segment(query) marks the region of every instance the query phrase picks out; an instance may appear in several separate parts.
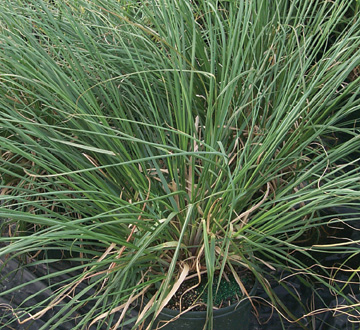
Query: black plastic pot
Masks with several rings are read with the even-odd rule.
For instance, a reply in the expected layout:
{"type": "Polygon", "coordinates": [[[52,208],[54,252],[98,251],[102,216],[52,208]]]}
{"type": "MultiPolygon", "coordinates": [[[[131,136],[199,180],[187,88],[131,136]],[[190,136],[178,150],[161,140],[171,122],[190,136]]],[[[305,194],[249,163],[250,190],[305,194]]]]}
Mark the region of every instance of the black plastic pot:
{"type": "MultiPolygon", "coordinates": [[[[230,329],[245,330],[249,329],[250,322],[251,304],[249,299],[245,299],[240,302],[224,308],[218,309],[213,311],[213,330],[226,330],[230,329]]],[[[152,329],[156,329],[160,326],[162,330],[203,330],[206,320],[206,311],[190,311],[183,314],[177,319],[164,325],[164,321],[169,321],[178,315],[179,311],[172,310],[167,308],[164,308],[154,323],[152,329]]],[[[251,297],[255,294],[257,287],[257,282],[249,294],[251,297]]]]}

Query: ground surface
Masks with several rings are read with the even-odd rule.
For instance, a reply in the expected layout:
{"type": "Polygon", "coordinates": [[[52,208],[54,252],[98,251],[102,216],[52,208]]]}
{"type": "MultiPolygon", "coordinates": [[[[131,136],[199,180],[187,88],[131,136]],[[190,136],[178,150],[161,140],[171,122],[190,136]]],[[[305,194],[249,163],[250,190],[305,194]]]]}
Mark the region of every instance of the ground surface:
{"type": "MultiPolygon", "coordinates": [[[[27,286],[25,288],[5,297],[0,297],[0,306],[4,307],[0,311],[0,329],[8,330],[12,329],[21,330],[38,330],[55,313],[51,310],[39,319],[23,324],[19,324],[15,322],[6,325],[9,315],[9,311],[6,306],[17,306],[34,293],[39,291],[44,290],[39,297],[45,298],[51,293],[47,287],[46,283],[40,281],[35,284],[27,286]]],[[[254,301],[257,307],[261,324],[260,325],[255,315],[251,314],[251,330],[271,330],[282,329],[281,323],[278,314],[261,300],[266,296],[260,288],[257,294],[259,298],[254,301]]],[[[309,317],[308,319],[304,319],[303,322],[305,329],[330,330],[349,330],[353,328],[344,316],[332,317],[332,313],[326,313],[316,318],[309,317]],[[314,322],[317,327],[312,327],[314,322]]],[[[27,270],[12,275],[4,280],[0,284],[0,292],[5,291],[8,287],[13,287],[22,283],[28,283],[37,277],[42,275],[45,269],[38,268],[38,269],[27,270]]],[[[276,289],[289,309],[295,314],[301,313],[301,309],[296,301],[292,299],[290,294],[279,286],[276,289]]],[[[302,287],[297,282],[291,283],[297,291],[300,292],[305,303],[311,298],[312,290],[308,288],[302,287]]],[[[3,271],[1,275],[16,269],[17,265],[16,261],[10,261],[3,271]]],[[[66,322],[57,327],[57,330],[69,330],[74,327],[74,323],[66,322]]],[[[284,322],[284,329],[289,330],[304,329],[297,325],[284,322]]],[[[30,299],[27,303],[28,306],[36,303],[36,299],[30,299]]],[[[130,330],[131,326],[125,326],[123,330],[130,330]]],[[[85,314],[89,307],[82,310],[85,314]]],[[[58,264],[56,268],[64,266],[58,264]]],[[[95,330],[94,326],[88,330],[95,330]]],[[[325,299],[330,297],[323,297],[325,299]]]]}

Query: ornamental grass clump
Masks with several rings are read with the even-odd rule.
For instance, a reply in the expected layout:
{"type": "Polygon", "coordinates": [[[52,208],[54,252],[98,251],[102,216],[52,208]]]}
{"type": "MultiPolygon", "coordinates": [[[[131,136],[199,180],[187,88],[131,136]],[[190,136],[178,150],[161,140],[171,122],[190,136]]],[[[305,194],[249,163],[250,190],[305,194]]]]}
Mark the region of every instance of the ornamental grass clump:
{"type": "MultiPolygon", "coordinates": [[[[0,112],[1,196],[0,215],[3,234],[0,255],[5,266],[11,260],[23,260],[18,268],[72,261],[72,266],[64,271],[47,274],[33,281],[45,281],[53,291],[52,297],[44,298],[37,291],[30,298],[42,297],[36,305],[12,306],[12,313],[21,323],[39,318],[58,307],[40,329],[55,329],[86,304],[90,311],[77,317],[76,330],[96,325],[97,329],[114,329],[133,320],[135,330],[146,317],[155,318],[190,276],[205,282],[208,330],[212,328],[213,289],[222,278],[232,275],[246,299],[250,298],[236,270],[239,266],[251,272],[267,294],[269,303],[290,321],[301,322],[271,288],[268,281],[273,278],[286,288],[292,290],[281,276],[300,278],[303,283],[319,283],[345,301],[346,313],[355,319],[359,312],[359,303],[345,290],[358,283],[358,269],[350,269],[345,262],[359,254],[357,243],[339,235],[334,243],[330,236],[323,240],[327,228],[339,226],[353,228],[359,219],[356,204],[360,198],[359,161],[351,155],[359,146],[359,134],[355,119],[360,107],[360,79],[354,75],[360,64],[360,21],[351,1],[278,0],[274,1],[156,0],[141,1],[87,0],[68,1],[2,0],[0,16],[0,112]],[[345,261],[336,268],[321,266],[322,257],[339,253],[345,255],[345,261]],[[130,320],[125,316],[143,297],[147,299],[137,317],[130,320]],[[333,210],[346,206],[352,207],[352,214],[339,215],[333,210]],[[346,283],[337,282],[336,277],[343,270],[348,274],[346,283]],[[57,277],[65,274],[72,275],[58,282],[57,277]]],[[[25,285],[7,288],[0,296],[19,290],[25,285]]]]}

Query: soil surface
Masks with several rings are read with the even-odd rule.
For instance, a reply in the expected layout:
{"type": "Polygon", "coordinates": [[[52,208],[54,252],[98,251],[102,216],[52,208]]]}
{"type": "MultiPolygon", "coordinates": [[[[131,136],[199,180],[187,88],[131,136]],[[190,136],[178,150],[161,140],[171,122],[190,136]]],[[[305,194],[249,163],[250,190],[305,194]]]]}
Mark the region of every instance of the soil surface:
{"type": "MultiPolygon", "coordinates": [[[[166,307],[173,310],[184,310],[195,305],[191,310],[194,311],[206,311],[206,305],[208,298],[207,276],[205,275],[201,277],[201,281],[199,284],[199,277],[195,274],[189,280],[185,280],[171,300],[169,302],[166,307]]],[[[220,278],[219,273],[215,274],[212,287],[213,303],[215,309],[226,307],[239,302],[244,296],[244,295],[239,285],[232,274],[224,272],[226,273],[220,278]]],[[[241,281],[247,292],[250,292],[254,285],[255,281],[253,274],[249,271],[244,269],[235,269],[241,281]]]]}

